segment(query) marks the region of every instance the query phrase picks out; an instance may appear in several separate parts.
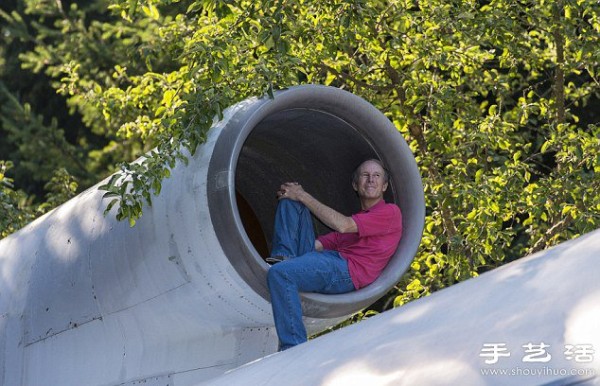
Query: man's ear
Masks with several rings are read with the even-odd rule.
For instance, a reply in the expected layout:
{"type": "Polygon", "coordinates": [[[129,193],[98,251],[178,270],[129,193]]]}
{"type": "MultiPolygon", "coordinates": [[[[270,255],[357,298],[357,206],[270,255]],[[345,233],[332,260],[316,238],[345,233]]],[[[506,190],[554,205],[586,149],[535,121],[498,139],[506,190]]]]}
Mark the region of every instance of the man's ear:
{"type": "Polygon", "coordinates": [[[355,191],[357,192],[358,191],[358,187],[356,183],[354,182],[352,182],[352,186],[354,190],[355,191]]]}
{"type": "Polygon", "coordinates": [[[388,183],[386,182],[383,186],[383,191],[385,192],[386,191],[388,187],[388,183]]]}

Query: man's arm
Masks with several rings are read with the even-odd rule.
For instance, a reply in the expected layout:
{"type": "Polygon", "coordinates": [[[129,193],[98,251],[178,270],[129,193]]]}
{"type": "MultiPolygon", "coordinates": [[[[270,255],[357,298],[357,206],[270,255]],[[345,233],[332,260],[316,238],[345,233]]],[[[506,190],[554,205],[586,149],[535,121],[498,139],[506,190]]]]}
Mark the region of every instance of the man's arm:
{"type": "Polygon", "coordinates": [[[278,195],[279,199],[288,198],[302,203],[320,220],[326,225],[332,229],[341,233],[354,233],[358,232],[358,228],[354,220],[350,217],[344,215],[322,203],[308,193],[297,183],[292,183],[288,182],[281,185],[278,195]]]}

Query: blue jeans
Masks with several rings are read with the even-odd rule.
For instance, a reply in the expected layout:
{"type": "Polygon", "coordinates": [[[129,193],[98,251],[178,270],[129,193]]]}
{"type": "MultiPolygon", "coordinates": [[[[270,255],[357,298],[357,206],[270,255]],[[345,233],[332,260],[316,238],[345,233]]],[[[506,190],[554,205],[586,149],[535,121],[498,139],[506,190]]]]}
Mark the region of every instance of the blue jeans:
{"type": "Polygon", "coordinates": [[[279,339],[279,349],[284,350],[306,341],[307,335],[302,319],[302,312],[300,292],[315,292],[329,294],[336,294],[349,292],[355,290],[349,273],[347,261],[336,251],[327,250],[318,252],[314,249],[315,236],[310,211],[302,204],[296,201],[285,199],[279,202],[276,214],[272,249],[271,256],[285,256],[285,260],[270,267],[267,277],[267,282],[270,293],[275,326],[279,339]]]}

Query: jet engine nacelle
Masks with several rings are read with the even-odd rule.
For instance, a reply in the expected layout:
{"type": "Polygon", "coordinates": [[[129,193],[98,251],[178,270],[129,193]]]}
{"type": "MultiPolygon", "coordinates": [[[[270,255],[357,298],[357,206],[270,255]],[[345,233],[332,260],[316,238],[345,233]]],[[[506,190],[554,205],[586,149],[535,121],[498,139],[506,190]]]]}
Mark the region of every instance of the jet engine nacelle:
{"type": "MultiPolygon", "coordinates": [[[[360,208],[351,186],[351,172],[364,158],[379,157],[392,173],[386,200],[395,201],[403,210],[404,236],[395,254],[379,279],[363,289],[343,295],[302,294],[308,332],[320,332],[377,300],[399,281],[418,249],[424,221],[424,200],[421,179],[411,151],[396,128],[383,114],[361,98],[340,89],[309,85],[276,92],[274,98],[251,98],[226,109],[224,118],[212,127],[205,141],[186,164],[178,164],[134,228],[115,219],[114,213],[103,215],[107,203],[96,185],[0,242],[0,383],[7,385],[92,385],[153,384],[186,385],[211,378],[251,360],[275,352],[277,345],[266,282],[272,223],[277,202],[274,194],[281,182],[293,180],[327,204],[348,215],[360,208]]],[[[318,233],[326,231],[322,224],[316,223],[318,233]]]]}

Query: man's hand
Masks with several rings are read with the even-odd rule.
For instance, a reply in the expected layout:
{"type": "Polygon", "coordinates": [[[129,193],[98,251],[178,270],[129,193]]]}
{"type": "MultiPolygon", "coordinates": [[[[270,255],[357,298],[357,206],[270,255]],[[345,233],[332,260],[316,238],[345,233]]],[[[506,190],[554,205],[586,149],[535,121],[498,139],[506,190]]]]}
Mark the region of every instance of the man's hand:
{"type": "Polygon", "coordinates": [[[305,192],[302,187],[298,182],[286,182],[280,186],[280,188],[277,193],[277,198],[280,199],[288,198],[296,201],[300,201],[300,196],[305,192]]]}
{"type": "Polygon", "coordinates": [[[315,250],[318,251],[322,251],[324,250],[324,246],[323,245],[319,240],[315,240],[315,250]]]}
{"type": "Polygon", "coordinates": [[[311,212],[314,215],[326,225],[332,229],[341,233],[353,233],[358,232],[358,228],[352,217],[346,216],[323,204],[305,191],[299,183],[295,182],[286,182],[280,186],[280,188],[277,193],[278,200],[287,198],[293,200],[298,201],[305,205],[311,212]]]}

